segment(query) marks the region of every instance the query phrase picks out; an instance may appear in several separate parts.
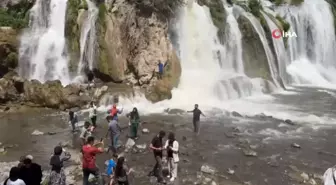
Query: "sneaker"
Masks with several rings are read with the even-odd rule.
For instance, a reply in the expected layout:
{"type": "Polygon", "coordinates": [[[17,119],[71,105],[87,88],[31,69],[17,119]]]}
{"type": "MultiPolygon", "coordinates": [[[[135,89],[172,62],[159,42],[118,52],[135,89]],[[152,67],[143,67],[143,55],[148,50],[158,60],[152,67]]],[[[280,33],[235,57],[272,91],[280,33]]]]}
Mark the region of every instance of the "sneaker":
{"type": "Polygon", "coordinates": [[[171,177],[170,180],[172,183],[175,179],[175,177],[171,177]]]}

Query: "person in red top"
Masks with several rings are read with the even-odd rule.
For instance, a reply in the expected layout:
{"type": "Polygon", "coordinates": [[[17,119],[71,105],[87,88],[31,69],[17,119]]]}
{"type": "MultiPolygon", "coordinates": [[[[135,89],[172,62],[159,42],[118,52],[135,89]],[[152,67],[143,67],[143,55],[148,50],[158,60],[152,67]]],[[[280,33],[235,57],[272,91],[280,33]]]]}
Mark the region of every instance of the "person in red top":
{"type": "Polygon", "coordinates": [[[102,181],[102,180],[99,173],[99,170],[96,165],[96,155],[104,152],[103,146],[99,147],[100,148],[96,147],[99,143],[99,145],[103,145],[103,143],[102,141],[98,143],[94,144],[95,139],[93,136],[89,136],[87,139],[87,144],[82,147],[83,159],[82,159],[83,179],[83,185],[88,185],[89,183],[88,181],[90,173],[91,174],[93,174],[99,183],[100,185],[102,181]]]}

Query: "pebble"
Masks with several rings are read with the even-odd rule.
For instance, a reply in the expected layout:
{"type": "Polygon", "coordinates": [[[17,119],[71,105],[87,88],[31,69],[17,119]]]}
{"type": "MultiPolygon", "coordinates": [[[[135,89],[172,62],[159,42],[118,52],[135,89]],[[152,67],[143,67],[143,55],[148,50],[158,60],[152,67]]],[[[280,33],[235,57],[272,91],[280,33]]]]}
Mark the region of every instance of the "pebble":
{"type": "Polygon", "coordinates": [[[214,174],[216,171],[214,168],[207,165],[202,165],[201,168],[201,172],[209,174],[214,174]]]}
{"type": "Polygon", "coordinates": [[[300,145],[296,143],[292,143],[291,146],[291,147],[296,148],[301,148],[301,146],[300,145]]]}

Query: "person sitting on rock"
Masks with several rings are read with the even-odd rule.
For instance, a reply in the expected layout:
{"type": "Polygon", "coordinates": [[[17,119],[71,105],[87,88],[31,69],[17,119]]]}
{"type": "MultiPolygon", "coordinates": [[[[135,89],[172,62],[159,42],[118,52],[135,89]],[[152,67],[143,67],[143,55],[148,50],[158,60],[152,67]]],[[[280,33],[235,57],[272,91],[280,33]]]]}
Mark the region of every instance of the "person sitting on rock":
{"type": "Polygon", "coordinates": [[[78,123],[78,117],[76,113],[70,110],[69,113],[69,123],[71,124],[72,128],[72,132],[75,132],[76,128],[76,124],[78,123]]]}
{"type": "Polygon", "coordinates": [[[18,167],[12,167],[9,174],[9,178],[7,178],[3,184],[4,185],[26,185],[24,181],[23,180],[19,178],[20,174],[20,168],[18,167]]]}
{"type": "Polygon", "coordinates": [[[63,169],[63,162],[69,160],[71,157],[70,153],[66,152],[64,152],[64,157],[60,157],[63,152],[63,148],[60,146],[56,146],[54,149],[54,155],[51,157],[50,162],[51,167],[51,172],[49,177],[49,181],[48,185],[66,185],[66,176],[63,169]]]}

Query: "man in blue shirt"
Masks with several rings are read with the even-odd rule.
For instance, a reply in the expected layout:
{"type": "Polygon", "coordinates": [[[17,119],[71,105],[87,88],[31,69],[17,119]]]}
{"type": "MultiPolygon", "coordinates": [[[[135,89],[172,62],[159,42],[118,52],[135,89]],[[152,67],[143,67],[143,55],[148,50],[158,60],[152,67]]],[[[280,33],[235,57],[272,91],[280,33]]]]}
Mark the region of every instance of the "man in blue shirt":
{"type": "Polygon", "coordinates": [[[164,65],[160,60],[158,64],[159,71],[158,75],[158,79],[162,79],[163,73],[164,65]]]}

